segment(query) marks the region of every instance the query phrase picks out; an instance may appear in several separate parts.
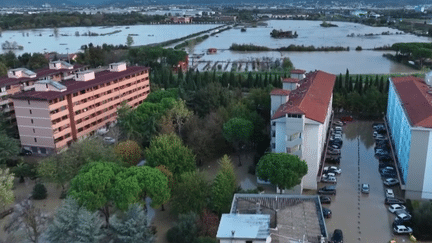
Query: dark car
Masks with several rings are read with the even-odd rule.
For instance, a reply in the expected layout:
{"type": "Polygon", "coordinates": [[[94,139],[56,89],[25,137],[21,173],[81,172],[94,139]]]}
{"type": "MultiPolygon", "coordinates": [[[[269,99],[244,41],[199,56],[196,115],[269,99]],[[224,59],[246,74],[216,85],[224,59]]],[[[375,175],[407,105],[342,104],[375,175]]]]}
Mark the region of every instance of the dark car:
{"type": "Polygon", "coordinates": [[[380,173],[382,178],[382,179],[395,178],[397,177],[397,173],[395,172],[388,172],[384,173],[380,173]]]}
{"type": "Polygon", "coordinates": [[[386,168],[387,167],[393,167],[393,168],[395,167],[391,164],[393,163],[387,162],[380,162],[379,165],[379,171],[381,171],[381,170],[386,168]]]}
{"type": "Polygon", "coordinates": [[[340,164],[340,157],[333,157],[332,158],[328,158],[324,161],[327,163],[338,164],[340,164]]]}
{"type": "Polygon", "coordinates": [[[403,199],[393,198],[386,198],[385,200],[385,204],[389,205],[392,204],[405,204],[405,201],[403,199]]]}
{"type": "Polygon", "coordinates": [[[394,227],[398,225],[403,225],[408,227],[412,227],[413,225],[411,221],[404,221],[404,220],[399,218],[395,218],[395,219],[392,226],[394,227]]]}
{"type": "Polygon", "coordinates": [[[322,210],[324,219],[325,218],[331,218],[332,214],[332,211],[329,209],[323,207],[322,210]]]}
{"type": "Polygon", "coordinates": [[[330,204],[331,202],[331,198],[327,196],[321,196],[319,197],[320,199],[321,204],[330,204]]]}
{"type": "Polygon", "coordinates": [[[26,149],[22,149],[20,153],[20,155],[25,156],[27,156],[32,155],[32,151],[26,149]]]}
{"type": "Polygon", "coordinates": [[[338,229],[335,229],[330,242],[333,243],[343,243],[343,235],[342,230],[338,229]]]}
{"type": "Polygon", "coordinates": [[[325,195],[336,195],[336,187],[334,186],[327,186],[323,187],[318,190],[318,194],[325,195]]]}

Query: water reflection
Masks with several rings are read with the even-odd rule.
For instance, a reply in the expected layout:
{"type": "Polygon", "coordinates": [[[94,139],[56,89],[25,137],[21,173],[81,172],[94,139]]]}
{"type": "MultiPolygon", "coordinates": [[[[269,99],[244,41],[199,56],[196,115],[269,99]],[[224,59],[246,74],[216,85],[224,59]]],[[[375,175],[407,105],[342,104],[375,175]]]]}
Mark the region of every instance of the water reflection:
{"type": "Polygon", "coordinates": [[[347,123],[344,128],[344,132],[346,137],[346,139],[351,140],[355,139],[359,137],[361,142],[363,143],[366,148],[367,149],[371,148],[374,144],[374,141],[373,136],[370,135],[373,133],[372,123],[374,122],[370,121],[353,121],[355,122],[347,123]]]}

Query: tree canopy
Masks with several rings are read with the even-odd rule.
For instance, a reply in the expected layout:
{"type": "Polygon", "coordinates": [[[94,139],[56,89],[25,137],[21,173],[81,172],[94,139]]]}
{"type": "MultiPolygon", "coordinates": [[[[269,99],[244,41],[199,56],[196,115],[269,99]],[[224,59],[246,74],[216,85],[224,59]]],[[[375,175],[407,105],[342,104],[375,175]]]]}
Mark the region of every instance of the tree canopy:
{"type": "Polygon", "coordinates": [[[247,143],[251,137],[253,130],[253,126],[252,122],[242,118],[233,118],[226,122],[223,126],[223,132],[224,136],[227,140],[228,141],[232,143],[237,143],[241,142],[243,143],[247,143]]]}
{"type": "Polygon", "coordinates": [[[234,193],[237,188],[236,178],[233,166],[230,158],[225,154],[220,160],[219,165],[220,167],[217,175],[213,182],[212,189],[212,201],[213,207],[217,213],[228,213],[230,209],[233,196],[234,193]]]}
{"type": "Polygon", "coordinates": [[[301,160],[298,156],[284,153],[266,153],[260,160],[257,166],[257,176],[262,179],[270,181],[274,185],[278,186],[282,190],[286,189],[290,189],[295,186],[301,183],[301,180],[305,174],[306,175],[308,171],[308,167],[306,162],[301,160]]]}
{"type": "Polygon", "coordinates": [[[185,146],[180,138],[176,134],[170,133],[172,134],[164,134],[154,137],[151,142],[149,147],[145,150],[145,154],[148,166],[155,167],[159,165],[163,165],[167,167],[167,169],[173,173],[175,177],[179,177],[182,173],[187,172],[194,171],[196,167],[195,156],[192,151],[192,150],[185,146]]]}
{"type": "Polygon", "coordinates": [[[172,198],[171,203],[174,213],[186,213],[191,211],[199,214],[207,205],[207,200],[210,195],[210,188],[209,184],[207,180],[202,172],[193,171],[191,172],[186,172],[182,174],[180,179],[177,184],[174,188],[172,192],[172,198]]]}

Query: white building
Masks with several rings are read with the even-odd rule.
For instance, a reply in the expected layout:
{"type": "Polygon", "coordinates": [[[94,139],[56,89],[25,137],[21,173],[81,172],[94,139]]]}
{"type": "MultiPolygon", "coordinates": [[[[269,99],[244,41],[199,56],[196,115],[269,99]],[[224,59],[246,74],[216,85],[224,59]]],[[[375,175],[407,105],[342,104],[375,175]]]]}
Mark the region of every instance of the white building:
{"type": "Polygon", "coordinates": [[[329,125],[332,112],[333,87],[335,83],[336,76],[322,71],[317,71],[306,74],[304,70],[293,70],[291,77],[296,78],[285,79],[283,85],[284,89],[276,89],[271,92],[271,144],[272,152],[281,153],[288,153],[296,155],[307,162],[308,168],[308,173],[303,179],[300,188],[300,192],[303,188],[310,189],[317,189],[317,175],[324,148],[327,129],[329,125]]]}

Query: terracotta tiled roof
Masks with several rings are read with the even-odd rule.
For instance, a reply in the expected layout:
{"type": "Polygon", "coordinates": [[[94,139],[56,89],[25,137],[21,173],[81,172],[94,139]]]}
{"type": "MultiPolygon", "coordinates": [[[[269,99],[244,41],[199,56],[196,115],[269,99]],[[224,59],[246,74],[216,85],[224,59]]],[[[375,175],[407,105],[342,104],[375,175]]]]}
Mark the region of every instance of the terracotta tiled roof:
{"type": "Polygon", "coordinates": [[[282,81],[282,82],[287,83],[297,83],[301,80],[294,78],[284,78],[282,81]]]}
{"type": "Polygon", "coordinates": [[[275,119],[285,116],[287,114],[303,114],[309,119],[324,123],[327,114],[328,106],[330,102],[335,82],[336,76],[322,71],[316,71],[307,74],[305,79],[301,80],[300,87],[295,90],[291,91],[288,102],[280,106],[276,111],[272,118],[275,119]]]}
{"type": "Polygon", "coordinates": [[[410,76],[408,77],[398,77],[390,78],[394,85],[399,96],[401,100],[402,105],[407,113],[410,120],[412,126],[416,126],[428,128],[432,128],[432,96],[431,92],[432,88],[425,83],[422,79],[416,77],[410,76]]]}
{"type": "Polygon", "coordinates": [[[291,74],[304,74],[307,72],[305,70],[297,69],[293,69],[295,70],[291,70],[291,74]]]}
{"type": "Polygon", "coordinates": [[[291,91],[287,90],[279,89],[273,89],[270,94],[271,95],[278,95],[285,96],[289,95],[291,91]]]}
{"type": "Polygon", "coordinates": [[[96,73],[95,74],[95,79],[87,81],[75,81],[71,80],[62,82],[62,84],[66,86],[67,90],[63,92],[51,91],[34,91],[22,92],[11,97],[17,99],[23,99],[46,100],[50,100],[83,90],[105,83],[111,82],[117,79],[122,78],[135,73],[149,69],[148,67],[136,66],[132,66],[127,68],[127,70],[120,72],[111,72],[108,70],[96,73]]]}
{"type": "Polygon", "coordinates": [[[33,80],[38,80],[44,77],[45,77],[57,74],[64,72],[68,72],[75,71],[80,68],[85,67],[84,65],[80,65],[76,64],[73,69],[57,69],[59,70],[54,69],[44,68],[36,71],[34,72],[38,75],[34,78],[30,78],[26,77],[20,78],[10,78],[7,76],[0,77],[0,87],[3,87],[9,85],[14,85],[33,80]]]}

